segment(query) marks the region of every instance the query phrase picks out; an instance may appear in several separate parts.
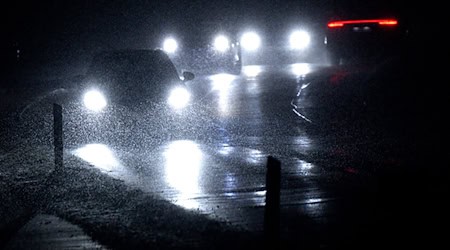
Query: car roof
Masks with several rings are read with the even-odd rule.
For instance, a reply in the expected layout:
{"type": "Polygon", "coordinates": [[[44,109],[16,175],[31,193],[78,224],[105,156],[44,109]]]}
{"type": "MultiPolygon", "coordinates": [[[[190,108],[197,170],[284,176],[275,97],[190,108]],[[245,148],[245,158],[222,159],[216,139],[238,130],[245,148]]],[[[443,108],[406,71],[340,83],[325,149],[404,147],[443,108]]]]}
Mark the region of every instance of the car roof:
{"type": "Polygon", "coordinates": [[[404,6],[395,1],[379,0],[371,1],[349,0],[343,1],[335,1],[333,8],[333,18],[331,19],[338,20],[361,19],[386,18],[399,18],[404,10],[404,6]]]}
{"type": "Polygon", "coordinates": [[[99,52],[94,55],[94,60],[103,57],[127,57],[131,58],[136,57],[136,58],[145,56],[146,57],[152,57],[156,59],[162,60],[166,60],[170,61],[169,57],[165,53],[165,52],[159,49],[120,49],[118,50],[106,50],[99,52]]]}
{"type": "Polygon", "coordinates": [[[124,49],[122,50],[115,50],[101,51],[94,56],[87,72],[88,75],[96,75],[98,76],[106,74],[112,75],[123,74],[132,75],[138,77],[138,75],[164,75],[168,77],[172,77],[174,79],[180,79],[176,69],[176,68],[166,53],[159,49],[124,49]]]}

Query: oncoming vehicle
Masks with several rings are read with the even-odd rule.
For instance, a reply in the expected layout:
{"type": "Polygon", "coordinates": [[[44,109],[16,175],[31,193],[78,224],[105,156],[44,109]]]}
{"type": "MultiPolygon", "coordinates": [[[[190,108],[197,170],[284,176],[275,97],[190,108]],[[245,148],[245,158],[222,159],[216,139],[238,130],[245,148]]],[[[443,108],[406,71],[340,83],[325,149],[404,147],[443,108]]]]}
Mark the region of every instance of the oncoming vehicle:
{"type": "MultiPolygon", "coordinates": [[[[108,51],[97,54],[93,59],[84,79],[83,88],[86,91],[83,97],[83,101],[87,109],[94,111],[99,111],[108,106],[108,102],[114,102],[129,106],[134,106],[145,103],[160,103],[172,108],[180,109],[186,107],[189,103],[190,94],[184,83],[180,78],[175,67],[167,55],[162,50],[119,50],[117,51],[108,51]]],[[[184,80],[191,80],[195,77],[189,72],[184,72],[184,80]]]]}
{"type": "Polygon", "coordinates": [[[177,70],[167,55],[161,50],[114,50],[99,53],[95,55],[75,95],[75,101],[66,109],[71,110],[67,118],[69,128],[73,127],[77,133],[73,133],[73,138],[84,138],[87,133],[91,139],[112,138],[123,138],[133,134],[148,134],[152,137],[164,136],[169,129],[177,129],[184,124],[189,124],[188,120],[192,117],[191,107],[192,99],[191,93],[184,82],[194,79],[194,74],[189,72],[183,72],[183,80],[179,76],[177,70]],[[113,132],[116,136],[107,136],[113,132]],[[121,132],[125,137],[120,137],[121,132]]]}
{"type": "Polygon", "coordinates": [[[239,39],[242,48],[242,52],[245,64],[285,64],[303,62],[308,62],[315,63],[320,62],[320,58],[321,43],[319,43],[319,29],[305,21],[296,21],[289,23],[282,22],[282,23],[259,25],[249,25],[241,30],[239,39]]]}
{"type": "Polygon", "coordinates": [[[213,29],[214,25],[205,25],[207,29],[197,32],[192,27],[187,33],[185,30],[175,28],[162,32],[163,36],[159,36],[155,46],[164,50],[178,68],[195,72],[240,74],[242,69],[241,48],[240,44],[234,32],[230,31],[226,28],[221,28],[213,29]]]}

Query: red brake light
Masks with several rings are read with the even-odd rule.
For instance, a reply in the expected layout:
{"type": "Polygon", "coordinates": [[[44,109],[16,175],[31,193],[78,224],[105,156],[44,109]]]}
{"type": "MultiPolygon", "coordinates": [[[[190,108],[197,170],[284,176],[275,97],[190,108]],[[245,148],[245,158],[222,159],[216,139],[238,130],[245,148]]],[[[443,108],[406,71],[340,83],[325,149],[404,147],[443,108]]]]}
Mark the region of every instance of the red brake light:
{"type": "Polygon", "coordinates": [[[330,22],[329,24],[328,22],[328,27],[330,28],[334,28],[343,27],[344,25],[344,23],[342,22],[330,22]]]}
{"type": "Polygon", "coordinates": [[[369,19],[365,20],[351,20],[339,21],[335,21],[329,22],[327,26],[330,28],[338,28],[342,27],[346,24],[361,24],[378,23],[379,25],[388,26],[394,26],[398,24],[398,21],[395,19],[369,19]]]}
{"type": "Polygon", "coordinates": [[[394,26],[398,24],[398,21],[394,19],[388,19],[384,20],[380,20],[379,23],[378,21],[379,25],[387,25],[394,26]]]}

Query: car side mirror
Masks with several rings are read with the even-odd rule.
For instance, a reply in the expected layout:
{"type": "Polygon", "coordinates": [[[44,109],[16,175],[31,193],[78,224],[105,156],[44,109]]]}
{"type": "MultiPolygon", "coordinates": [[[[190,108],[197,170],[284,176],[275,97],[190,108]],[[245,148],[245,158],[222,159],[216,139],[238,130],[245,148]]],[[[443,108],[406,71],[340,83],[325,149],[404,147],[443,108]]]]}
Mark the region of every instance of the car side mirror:
{"type": "Polygon", "coordinates": [[[183,81],[189,81],[194,79],[195,77],[194,73],[188,71],[184,71],[182,75],[183,75],[183,81]]]}

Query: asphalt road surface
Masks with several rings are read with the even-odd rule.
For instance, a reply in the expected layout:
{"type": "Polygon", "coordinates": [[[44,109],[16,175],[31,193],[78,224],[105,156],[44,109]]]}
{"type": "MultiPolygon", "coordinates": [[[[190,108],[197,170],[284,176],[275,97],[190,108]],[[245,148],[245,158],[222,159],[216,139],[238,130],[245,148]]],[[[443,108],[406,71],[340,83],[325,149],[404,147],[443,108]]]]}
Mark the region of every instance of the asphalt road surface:
{"type": "MultiPolygon", "coordinates": [[[[417,184],[421,179],[414,173],[404,172],[409,166],[416,165],[418,158],[408,150],[419,150],[413,146],[406,147],[397,154],[376,151],[396,138],[374,138],[368,135],[355,137],[351,133],[339,134],[307,128],[302,120],[293,112],[290,104],[300,86],[299,81],[318,81],[332,72],[327,66],[310,64],[294,64],[292,65],[266,66],[253,65],[245,66],[240,76],[223,74],[209,75],[197,75],[196,79],[188,83],[194,93],[194,100],[199,107],[204,107],[209,117],[194,124],[187,122],[176,136],[170,136],[170,132],[161,137],[156,128],[141,122],[137,131],[117,140],[89,139],[78,140],[70,134],[73,130],[65,131],[66,154],[89,164],[90,169],[104,174],[144,193],[153,195],[180,207],[252,232],[261,233],[264,227],[264,215],[267,156],[272,156],[281,161],[281,238],[286,242],[318,248],[330,248],[352,246],[356,248],[378,248],[391,241],[394,246],[415,245],[414,237],[425,237],[425,230],[436,218],[432,216],[425,219],[417,213],[419,209],[430,208],[420,201],[427,197],[416,198],[420,189],[417,184]]],[[[64,119],[70,119],[71,111],[66,109],[64,119]]],[[[5,159],[8,154],[9,143],[2,154],[5,159]]],[[[51,140],[41,140],[42,144],[51,144],[51,140]]],[[[419,242],[429,244],[428,239],[419,242]]],[[[114,137],[114,131],[108,137],[114,137]]]]}

